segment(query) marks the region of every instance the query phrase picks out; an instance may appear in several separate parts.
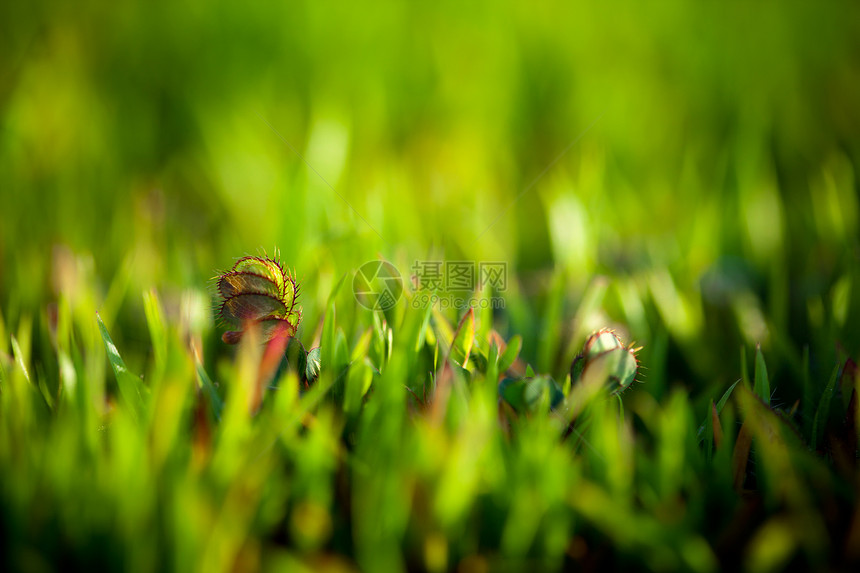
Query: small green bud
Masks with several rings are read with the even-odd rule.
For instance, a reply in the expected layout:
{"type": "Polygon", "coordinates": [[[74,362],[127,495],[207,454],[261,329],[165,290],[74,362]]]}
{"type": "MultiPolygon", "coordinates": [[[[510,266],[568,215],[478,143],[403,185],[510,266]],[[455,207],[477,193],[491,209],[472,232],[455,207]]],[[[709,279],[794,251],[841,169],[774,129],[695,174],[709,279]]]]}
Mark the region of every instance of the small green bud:
{"type": "Polygon", "coordinates": [[[277,260],[266,257],[243,257],[237,261],[231,270],[220,275],[217,283],[218,293],[222,300],[219,312],[221,319],[240,330],[225,331],[221,339],[228,344],[235,344],[240,341],[247,323],[255,323],[260,330],[263,340],[268,341],[281,336],[295,336],[301,317],[301,309],[296,307],[295,303],[299,293],[299,288],[293,276],[285,272],[283,268],[277,260]]]}
{"type": "Polygon", "coordinates": [[[616,333],[609,329],[602,329],[589,336],[585,343],[581,352],[576,357],[571,366],[571,382],[576,383],[588,375],[594,375],[603,377],[612,394],[619,394],[629,387],[635,379],[639,366],[636,354],[640,348],[633,348],[632,344],[625,347],[616,333]]]}

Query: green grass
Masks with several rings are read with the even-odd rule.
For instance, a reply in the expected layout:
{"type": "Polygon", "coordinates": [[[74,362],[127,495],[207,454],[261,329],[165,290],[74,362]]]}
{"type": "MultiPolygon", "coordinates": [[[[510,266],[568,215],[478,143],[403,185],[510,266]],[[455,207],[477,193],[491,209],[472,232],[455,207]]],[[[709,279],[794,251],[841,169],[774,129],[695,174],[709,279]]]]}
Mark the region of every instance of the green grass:
{"type": "Polygon", "coordinates": [[[0,7],[0,570],[21,571],[65,569],[166,570],[448,571],[605,569],[773,571],[791,567],[850,570],[860,565],[857,443],[860,325],[860,111],[860,18],[855,7],[650,6],[395,4],[372,8],[315,2],[233,7],[194,1],[108,8],[47,2],[0,7]],[[214,278],[241,257],[274,249],[298,277],[303,320],[274,377],[260,376],[265,349],[252,332],[236,347],[222,343],[214,278]],[[508,289],[474,294],[504,300],[503,308],[461,312],[410,304],[421,295],[408,280],[416,260],[507,262],[508,289]],[[641,347],[638,382],[614,397],[595,373],[571,381],[571,364],[591,332],[606,327],[641,347]],[[407,280],[402,300],[386,311],[367,310],[352,294],[355,270],[378,258],[391,262],[407,280]]]}

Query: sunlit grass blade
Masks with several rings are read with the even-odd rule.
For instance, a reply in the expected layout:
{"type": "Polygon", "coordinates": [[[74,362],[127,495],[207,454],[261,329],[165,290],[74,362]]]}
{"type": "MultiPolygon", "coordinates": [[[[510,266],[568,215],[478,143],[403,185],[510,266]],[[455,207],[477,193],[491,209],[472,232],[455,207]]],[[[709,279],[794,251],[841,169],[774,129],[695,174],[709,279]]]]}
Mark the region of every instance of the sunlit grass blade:
{"type": "Polygon", "coordinates": [[[18,341],[14,334],[11,338],[11,342],[12,350],[15,361],[27,382],[32,383],[26,362],[26,359],[18,341]]]}
{"type": "Polygon", "coordinates": [[[139,418],[143,408],[143,396],[141,390],[142,382],[139,377],[135,376],[129,371],[112,340],[108,331],[100,316],[97,313],[97,320],[109,361],[114,372],[121,396],[126,404],[130,409],[134,417],[139,418]]]}
{"type": "Polygon", "coordinates": [[[144,293],[143,297],[146,320],[153,346],[154,364],[153,383],[157,384],[163,375],[167,359],[167,332],[163,310],[156,291],[153,289],[144,293]]]}
{"type": "Polygon", "coordinates": [[[320,341],[320,362],[327,371],[334,374],[335,364],[334,365],[336,337],[336,308],[333,302],[329,302],[323,321],[322,333],[320,341]]]}
{"type": "Polygon", "coordinates": [[[335,348],[336,344],[336,311],[335,300],[340,289],[344,283],[347,276],[345,273],[333,287],[329,295],[325,308],[325,313],[320,344],[320,362],[323,368],[336,375],[334,371],[335,348]]]}
{"type": "Polygon", "coordinates": [[[518,357],[522,347],[522,337],[519,335],[515,335],[508,341],[504,351],[499,358],[498,371],[500,374],[504,374],[514,363],[518,357]]]}
{"type": "Polygon", "coordinates": [[[417,333],[416,340],[415,352],[419,352],[424,345],[429,327],[432,314],[432,306],[428,304],[424,310],[424,312],[420,328],[417,333]]]}
{"type": "Polygon", "coordinates": [[[552,284],[549,288],[548,298],[543,315],[538,348],[537,365],[540,371],[553,372],[553,361],[557,356],[562,333],[561,322],[563,315],[563,304],[567,282],[564,273],[555,273],[552,284]]]}
{"type": "Polygon", "coordinates": [[[470,308],[464,315],[459,324],[455,333],[452,348],[455,352],[455,356],[463,367],[467,365],[474,341],[475,337],[475,318],[473,309],[470,308]]]}

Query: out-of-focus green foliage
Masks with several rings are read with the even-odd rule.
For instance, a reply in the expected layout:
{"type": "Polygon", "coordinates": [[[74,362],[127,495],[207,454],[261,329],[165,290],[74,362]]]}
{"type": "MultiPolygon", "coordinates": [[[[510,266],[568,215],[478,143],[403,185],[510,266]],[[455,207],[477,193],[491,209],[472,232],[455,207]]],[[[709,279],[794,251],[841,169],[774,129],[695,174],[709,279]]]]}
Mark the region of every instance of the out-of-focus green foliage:
{"type": "Polygon", "coordinates": [[[0,6],[0,569],[36,571],[72,566],[134,570],[449,570],[594,568],[691,569],[857,566],[860,552],[857,474],[860,245],[860,10],[848,3],[795,5],[419,3],[102,3],[7,2],[0,6]],[[302,284],[303,321],[286,355],[298,357],[270,380],[259,371],[265,356],[253,328],[235,351],[220,342],[213,278],[244,256],[275,247],[302,284]],[[506,261],[509,273],[503,308],[460,313],[420,307],[408,279],[415,260],[506,261]],[[567,374],[589,333],[605,326],[641,346],[639,380],[619,398],[567,374]],[[355,268],[379,257],[392,262],[407,279],[403,300],[383,311],[368,310],[350,292],[355,268]],[[506,377],[512,398],[500,400],[498,382],[506,377]]]}

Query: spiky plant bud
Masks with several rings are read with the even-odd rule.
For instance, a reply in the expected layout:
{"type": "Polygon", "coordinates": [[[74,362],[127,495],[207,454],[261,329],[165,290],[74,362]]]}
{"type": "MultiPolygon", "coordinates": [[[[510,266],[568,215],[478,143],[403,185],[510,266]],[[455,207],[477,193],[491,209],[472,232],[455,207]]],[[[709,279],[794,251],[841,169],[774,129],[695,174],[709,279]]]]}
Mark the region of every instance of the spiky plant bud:
{"type": "Polygon", "coordinates": [[[235,344],[239,342],[248,324],[257,324],[264,342],[280,336],[295,336],[301,317],[301,309],[295,305],[299,292],[299,287],[292,275],[285,272],[278,260],[266,257],[247,256],[238,260],[231,270],[218,276],[217,286],[221,301],[219,313],[221,319],[238,329],[225,332],[222,336],[224,343],[235,344]]]}
{"type": "Polygon", "coordinates": [[[576,356],[571,366],[571,381],[575,383],[587,376],[598,376],[603,377],[612,394],[619,394],[629,387],[635,379],[639,365],[636,353],[641,348],[633,348],[633,343],[625,347],[621,340],[613,330],[607,329],[602,329],[589,336],[584,345],[582,352],[576,356]]]}

